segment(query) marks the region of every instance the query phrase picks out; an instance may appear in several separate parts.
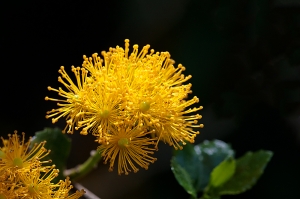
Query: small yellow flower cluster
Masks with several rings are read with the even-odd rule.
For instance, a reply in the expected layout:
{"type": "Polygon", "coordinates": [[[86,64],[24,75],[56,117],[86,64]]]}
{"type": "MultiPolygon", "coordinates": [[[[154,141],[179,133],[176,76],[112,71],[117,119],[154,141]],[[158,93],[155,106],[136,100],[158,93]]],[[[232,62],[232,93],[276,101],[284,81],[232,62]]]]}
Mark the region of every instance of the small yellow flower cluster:
{"type": "Polygon", "coordinates": [[[47,112],[46,118],[52,118],[53,123],[57,122],[59,118],[66,117],[66,127],[63,132],[72,133],[78,129],[83,136],[89,133],[95,136],[105,162],[110,161],[110,169],[112,171],[116,157],[118,160],[118,172],[127,174],[132,170],[138,172],[137,165],[147,170],[149,164],[157,159],[150,156],[157,147],[158,142],[162,141],[177,149],[182,149],[182,145],[185,145],[186,141],[193,143],[195,136],[200,133],[192,128],[202,128],[204,124],[196,124],[202,116],[194,113],[204,107],[187,108],[200,101],[197,97],[187,100],[187,96],[191,91],[191,84],[182,84],[192,77],[181,74],[186,68],[180,64],[176,67],[168,52],[156,52],[146,44],[139,53],[137,44],[133,46],[133,52],[129,53],[129,40],[125,39],[125,50],[121,47],[110,48],[108,52],[103,51],[101,59],[96,52],[90,57],[83,56],[84,61],[81,68],[72,66],[72,71],[75,75],[75,81],[73,81],[62,66],[59,71],[61,75],[57,80],[64,85],[65,89],[48,87],[48,90],[57,92],[63,99],[46,97],[45,100],[56,101],[59,107],[47,112]]]}
{"type": "Polygon", "coordinates": [[[35,144],[30,150],[30,141],[25,142],[25,134],[22,135],[22,140],[18,135],[16,131],[14,134],[10,135],[8,139],[1,138],[4,145],[0,149],[0,199],[12,199],[16,198],[29,199],[77,199],[83,195],[84,191],[82,190],[70,195],[68,193],[72,187],[68,178],[64,181],[60,181],[56,184],[51,181],[57,176],[59,171],[54,166],[44,166],[44,163],[49,163],[52,161],[41,161],[41,159],[47,156],[51,151],[44,149],[45,141],[39,144],[35,144]]]}

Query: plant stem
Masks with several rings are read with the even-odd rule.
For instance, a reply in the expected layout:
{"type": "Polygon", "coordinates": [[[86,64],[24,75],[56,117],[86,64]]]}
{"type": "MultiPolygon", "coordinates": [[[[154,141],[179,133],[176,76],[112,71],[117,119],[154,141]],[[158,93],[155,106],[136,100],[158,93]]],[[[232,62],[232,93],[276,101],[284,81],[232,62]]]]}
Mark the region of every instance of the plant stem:
{"type": "Polygon", "coordinates": [[[69,176],[71,181],[77,181],[81,178],[85,176],[93,169],[94,169],[97,164],[100,160],[101,158],[101,154],[97,151],[91,151],[91,156],[82,164],[70,169],[65,170],[64,173],[65,176],[69,176]]]}

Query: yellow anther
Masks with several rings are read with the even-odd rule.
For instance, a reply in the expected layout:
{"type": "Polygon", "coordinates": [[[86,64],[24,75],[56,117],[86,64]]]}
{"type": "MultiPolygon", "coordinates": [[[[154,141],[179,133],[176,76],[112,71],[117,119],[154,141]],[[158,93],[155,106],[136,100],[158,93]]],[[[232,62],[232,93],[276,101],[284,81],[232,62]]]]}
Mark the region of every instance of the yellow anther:
{"type": "Polygon", "coordinates": [[[82,135],[87,135],[88,133],[86,128],[83,128],[81,132],[79,133],[82,135]]]}
{"type": "Polygon", "coordinates": [[[56,118],[52,118],[52,122],[53,124],[57,122],[59,120],[56,118]]]}

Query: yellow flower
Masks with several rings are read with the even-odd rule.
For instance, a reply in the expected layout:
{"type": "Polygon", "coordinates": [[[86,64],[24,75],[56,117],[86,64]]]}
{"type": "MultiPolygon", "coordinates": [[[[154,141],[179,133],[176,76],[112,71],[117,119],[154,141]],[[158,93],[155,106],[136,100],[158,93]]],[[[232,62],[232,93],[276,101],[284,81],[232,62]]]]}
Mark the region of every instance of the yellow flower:
{"type": "Polygon", "coordinates": [[[202,128],[203,124],[197,125],[198,119],[201,119],[202,116],[198,114],[194,115],[186,115],[202,109],[202,106],[195,108],[186,110],[186,108],[200,101],[197,97],[192,98],[191,100],[185,101],[186,94],[185,92],[189,91],[191,85],[182,85],[177,87],[173,87],[164,85],[159,85],[155,82],[146,82],[149,80],[144,78],[144,83],[137,88],[133,93],[137,93],[130,100],[130,107],[128,111],[135,119],[138,126],[146,126],[156,130],[154,131],[158,137],[158,140],[162,140],[177,149],[182,149],[182,147],[179,143],[185,144],[185,140],[193,143],[195,136],[200,133],[192,128],[202,128]]]}
{"type": "Polygon", "coordinates": [[[32,199],[76,199],[83,195],[84,191],[79,191],[74,194],[69,195],[68,192],[72,187],[68,178],[64,181],[55,184],[51,181],[58,176],[58,169],[55,169],[55,165],[51,166],[43,166],[43,163],[50,163],[50,160],[42,161],[40,160],[47,156],[51,151],[44,149],[45,141],[30,147],[30,140],[25,143],[25,134],[23,133],[21,139],[18,135],[16,130],[13,135],[8,135],[8,140],[1,137],[3,145],[0,149],[0,199],[11,199],[15,198],[32,199]]]}
{"type": "MultiPolygon", "coordinates": [[[[147,168],[145,162],[151,162],[155,159],[138,160],[144,156],[129,152],[129,147],[121,147],[123,142],[120,136],[127,136],[123,146],[132,146],[130,139],[138,138],[139,144],[143,143],[147,145],[154,142],[156,148],[159,141],[163,141],[176,149],[180,149],[188,142],[193,143],[196,136],[200,132],[194,128],[202,128],[204,124],[197,124],[202,116],[196,113],[204,107],[189,108],[200,101],[196,96],[188,100],[188,94],[192,93],[190,84],[185,84],[192,76],[183,74],[185,67],[181,64],[174,66],[175,61],[171,59],[169,52],[156,52],[147,45],[139,51],[137,45],[133,45],[133,52],[129,53],[129,40],[125,39],[125,50],[121,47],[110,48],[108,52],[101,52],[102,58],[95,52],[91,57],[83,56],[82,68],[71,67],[77,81],[72,81],[62,66],[59,71],[62,76],[58,80],[65,86],[66,90],[48,87],[49,90],[57,92],[63,99],[59,99],[46,97],[46,100],[57,101],[59,107],[48,112],[46,117],[51,118],[54,123],[62,117],[66,117],[67,125],[66,132],[71,133],[75,130],[79,130],[82,135],[90,133],[96,137],[101,149],[106,156],[106,161],[110,158],[110,169],[112,169],[115,159],[119,153],[118,172],[127,174],[130,170],[127,163],[133,171],[138,171],[132,162],[140,163],[141,167],[147,168]],[[136,134],[136,129],[143,128],[140,134],[136,134]],[[149,142],[148,133],[155,139],[149,142]],[[124,151],[128,151],[127,155],[123,155],[124,151]]],[[[147,152],[151,148],[145,148],[147,152]]]]}
{"type": "Polygon", "coordinates": [[[71,182],[68,177],[64,180],[66,181],[60,180],[59,183],[57,185],[57,189],[55,191],[52,195],[52,198],[55,199],[76,199],[81,197],[85,192],[86,191],[82,190],[78,191],[78,190],[74,193],[70,195],[69,196],[69,191],[74,187],[71,184],[71,182]]]}
{"type": "Polygon", "coordinates": [[[54,179],[54,178],[58,176],[58,170],[53,168],[56,166],[51,166],[53,167],[43,174],[42,174],[40,170],[33,170],[26,172],[19,172],[19,174],[20,180],[19,185],[15,192],[20,196],[24,198],[31,198],[36,199],[43,198],[47,199],[52,197],[51,196],[54,190],[54,189],[58,186],[50,182],[54,179]]]}
{"type": "Polygon", "coordinates": [[[68,177],[65,181],[60,180],[56,185],[51,181],[58,176],[58,169],[54,169],[55,166],[51,166],[53,167],[47,171],[48,172],[43,173],[38,170],[33,170],[29,172],[25,173],[26,172],[20,172],[21,183],[19,183],[19,187],[15,190],[18,196],[22,196],[22,198],[35,199],[41,199],[39,198],[48,199],[73,199],[81,197],[85,192],[82,190],[70,195],[69,196],[69,192],[72,188],[71,182],[68,177]]]}
{"type": "MultiPolygon", "coordinates": [[[[29,151],[30,141],[25,142],[25,133],[22,134],[22,138],[21,140],[16,131],[12,135],[8,135],[9,137],[7,141],[1,137],[4,146],[0,148],[0,174],[4,172],[8,175],[14,175],[15,171],[21,169],[25,170],[34,169],[41,166],[44,163],[48,163],[52,160],[44,161],[39,161],[43,158],[49,154],[50,150],[49,151],[44,148],[46,142],[42,142],[38,144],[35,144],[29,151]]],[[[43,166],[44,170],[48,166],[43,166]]]]}
{"type": "Polygon", "coordinates": [[[185,144],[185,141],[194,142],[194,137],[200,133],[192,128],[202,128],[204,124],[197,124],[199,119],[203,116],[196,114],[191,114],[202,109],[202,106],[192,109],[188,107],[200,101],[196,97],[186,101],[187,96],[191,91],[191,84],[183,84],[191,78],[191,75],[185,77],[182,73],[186,68],[180,64],[176,67],[168,52],[155,52],[152,48],[149,53],[150,45],[145,45],[139,53],[137,44],[133,46],[133,52],[129,54],[129,40],[125,39],[125,49],[118,46],[115,48],[110,48],[108,52],[102,51],[103,60],[96,52],[91,58],[84,56],[83,68],[79,68],[71,67],[76,77],[76,84],[72,81],[63,68],[59,71],[63,76],[58,79],[68,90],[48,88],[66,99],[61,100],[53,98],[46,97],[46,100],[65,102],[57,104],[62,107],[48,112],[47,118],[53,117],[52,121],[55,122],[62,117],[67,117],[67,122],[68,132],[72,133],[74,128],[78,130],[81,129],[80,133],[85,135],[89,132],[96,136],[105,137],[106,133],[112,128],[118,128],[118,125],[127,124],[136,124],[140,126],[146,126],[155,130],[159,140],[163,140],[176,148],[181,148],[179,142],[185,144]],[[61,79],[67,79],[67,83],[61,79]]]}
{"type": "Polygon", "coordinates": [[[118,161],[118,174],[120,175],[123,173],[127,174],[133,170],[134,173],[138,171],[137,165],[145,169],[148,169],[148,165],[157,160],[149,155],[153,154],[154,148],[150,148],[149,145],[155,145],[155,139],[148,138],[147,135],[151,132],[147,132],[139,128],[133,128],[129,126],[122,126],[118,129],[112,129],[107,136],[109,140],[98,147],[98,148],[106,164],[109,159],[110,164],[109,171],[113,170],[114,165],[116,158],[118,161]]]}
{"type": "Polygon", "coordinates": [[[58,77],[58,81],[64,85],[67,89],[67,92],[61,88],[57,89],[52,88],[48,85],[48,90],[57,92],[58,94],[66,99],[60,100],[62,99],[57,99],[46,97],[45,96],[45,100],[49,100],[58,102],[57,105],[61,107],[57,109],[53,109],[47,112],[46,118],[54,117],[52,119],[52,123],[56,123],[60,117],[67,117],[67,125],[63,132],[67,131],[67,133],[73,133],[74,129],[74,125],[78,122],[84,113],[87,107],[85,101],[87,93],[85,89],[87,87],[86,82],[88,80],[87,76],[87,72],[85,69],[77,67],[72,66],[72,71],[75,75],[76,79],[76,84],[74,83],[65,71],[63,65],[58,72],[63,76],[58,77]]]}
{"type": "Polygon", "coordinates": [[[112,90],[108,91],[106,82],[100,85],[95,83],[92,88],[94,89],[88,89],[88,96],[85,102],[90,105],[86,108],[83,119],[80,122],[79,120],[76,129],[82,128],[80,134],[87,135],[90,130],[94,136],[100,136],[104,135],[112,128],[123,122],[126,117],[121,114],[123,107],[122,108],[123,99],[119,95],[119,90],[112,90]]]}

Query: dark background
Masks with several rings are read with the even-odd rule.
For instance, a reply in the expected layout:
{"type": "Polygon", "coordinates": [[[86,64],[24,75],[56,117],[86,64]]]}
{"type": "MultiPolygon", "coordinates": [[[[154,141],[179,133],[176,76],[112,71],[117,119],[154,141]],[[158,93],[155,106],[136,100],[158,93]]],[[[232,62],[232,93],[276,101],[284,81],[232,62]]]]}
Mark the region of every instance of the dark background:
{"type": "MultiPolygon", "coordinates": [[[[14,130],[23,131],[29,136],[46,127],[64,127],[66,122],[62,119],[55,125],[45,118],[45,112],[55,107],[55,103],[43,101],[45,96],[56,97],[56,93],[46,90],[49,85],[56,88],[61,85],[57,82],[58,70],[62,64],[68,70],[72,65],[81,66],[83,55],[91,56],[92,53],[101,51],[117,45],[124,47],[124,38],[130,39],[131,47],[134,43],[142,46],[149,44],[157,51],[169,51],[177,64],[181,63],[187,68],[185,75],[192,74],[193,94],[199,97],[205,109],[201,112],[205,126],[195,143],[199,143],[206,139],[220,139],[232,144],[238,157],[249,150],[265,149],[274,151],[274,157],[267,167],[265,173],[252,190],[236,196],[227,196],[223,198],[274,198],[300,198],[299,187],[300,171],[300,114],[299,110],[300,92],[300,1],[294,0],[163,0],[141,1],[137,0],[117,1],[83,1],[79,0],[53,1],[28,1],[2,3],[1,20],[1,75],[0,80],[1,102],[1,135],[5,136],[14,130]]],[[[116,172],[109,173],[107,165],[100,164],[97,169],[80,182],[103,199],[130,198],[190,198],[177,183],[170,169],[171,147],[161,144],[157,155],[158,161],[147,170],[125,176],[118,176],[116,172]]],[[[92,136],[82,136],[75,134],[71,137],[74,145],[67,167],[72,167],[84,161],[91,150],[97,147],[92,136]]]]}

